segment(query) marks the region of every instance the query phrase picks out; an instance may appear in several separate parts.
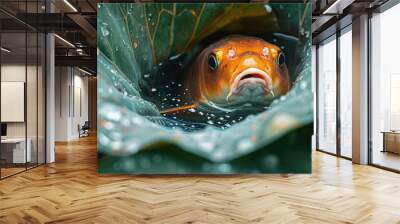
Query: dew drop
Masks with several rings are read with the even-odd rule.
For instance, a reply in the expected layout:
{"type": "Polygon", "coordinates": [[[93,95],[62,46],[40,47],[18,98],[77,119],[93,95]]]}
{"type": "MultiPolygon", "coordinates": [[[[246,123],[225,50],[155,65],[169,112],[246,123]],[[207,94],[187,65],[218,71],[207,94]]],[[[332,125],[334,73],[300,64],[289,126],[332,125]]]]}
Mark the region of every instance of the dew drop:
{"type": "Polygon", "coordinates": [[[303,81],[300,83],[300,88],[303,90],[307,88],[307,82],[303,81]]]}
{"type": "Polygon", "coordinates": [[[103,27],[101,27],[101,31],[103,36],[105,37],[109,35],[110,33],[107,28],[103,27]]]}
{"type": "Polygon", "coordinates": [[[265,10],[266,8],[267,13],[271,13],[272,11],[272,10],[271,6],[267,5],[265,5],[265,10]]]}
{"type": "Polygon", "coordinates": [[[250,139],[246,138],[241,140],[240,140],[237,146],[237,150],[243,152],[245,152],[249,150],[253,145],[252,141],[250,139]]]}

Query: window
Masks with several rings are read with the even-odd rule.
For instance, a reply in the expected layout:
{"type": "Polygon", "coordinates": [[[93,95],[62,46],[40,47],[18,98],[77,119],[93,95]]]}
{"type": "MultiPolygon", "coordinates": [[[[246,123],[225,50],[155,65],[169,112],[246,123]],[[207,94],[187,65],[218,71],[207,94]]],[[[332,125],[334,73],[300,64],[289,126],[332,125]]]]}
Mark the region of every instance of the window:
{"type": "MultiPolygon", "coordinates": [[[[0,12],[0,18],[5,21],[0,23],[0,45],[1,49],[0,66],[0,77],[1,87],[0,95],[2,102],[0,105],[0,110],[2,115],[0,120],[2,132],[2,137],[0,147],[0,178],[4,178],[37,166],[41,164],[45,163],[45,60],[46,56],[45,47],[45,34],[29,26],[7,14],[0,12]]],[[[43,9],[44,1],[25,2],[10,2],[4,4],[10,4],[10,6],[18,6],[21,11],[19,16],[23,16],[24,12],[31,13],[41,13],[43,9]]]]}
{"type": "Polygon", "coordinates": [[[340,94],[340,147],[340,154],[345,157],[352,158],[352,34],[351,25],[342,31],[340,38],[340,94]]]}
{"type": "Polygon", "coordinates": [[[400,5],[397,5],[379,14],[375,14],[371,20],[372,37],[371,62],[372,69],[371,74],[371,96],[370,100],[371,108],[370,114],[371,126],[371,135],[372,147],[371,160],[373,164],[397,170],[400,170],[400,105],[399,101],[400,91],[400,64],[398,60],[398,53],[400,49],[398,42],[400,38],[400,32],[395,28],[400,20],[400,5]]]}
{"type": "Polygon", "coordinates": [[[336,67],[336,36],[334,36],[319,46],[318,51],[318,133],[318,149],[324,151],[332,153],[336,153],[336,90],[336,78],[337,74],[336,67]]]}

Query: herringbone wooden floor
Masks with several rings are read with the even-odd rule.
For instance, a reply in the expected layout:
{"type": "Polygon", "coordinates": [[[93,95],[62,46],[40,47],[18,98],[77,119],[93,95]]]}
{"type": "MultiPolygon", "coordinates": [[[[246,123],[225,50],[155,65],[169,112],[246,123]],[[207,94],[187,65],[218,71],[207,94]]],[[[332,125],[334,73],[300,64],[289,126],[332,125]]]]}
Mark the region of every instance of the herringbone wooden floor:
{"type": "Polygon", "coordinates": [[[0,181],[0,223],[180,223],[374,223],[400,223],[400,175],[375,168],[366,166],[352,165],[351,162],[318,152],[313,152],[313,175],[291,175],[287,176],[275,175],[209,176],[143,176],[97,175],[96,170],[96,139],[92,137],[67,144],[58,144],[56,152],[57,163],[40,167],[7,179],[0,181]]]}

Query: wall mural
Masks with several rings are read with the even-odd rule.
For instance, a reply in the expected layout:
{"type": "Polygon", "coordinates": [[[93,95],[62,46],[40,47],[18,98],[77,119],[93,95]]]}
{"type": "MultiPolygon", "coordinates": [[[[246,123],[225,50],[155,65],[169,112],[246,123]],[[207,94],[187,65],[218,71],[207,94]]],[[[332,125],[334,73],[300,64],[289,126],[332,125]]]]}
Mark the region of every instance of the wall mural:
{"type": "Polygon", "coordinates": [[[311,173],[311,137],[313,130],[313,97],[311,81],[311,4],[270,4],[200,3],[194,4],[179,3],[119,4],[98,4],[98,173],[173,174],[285,173],[311,173]]]}

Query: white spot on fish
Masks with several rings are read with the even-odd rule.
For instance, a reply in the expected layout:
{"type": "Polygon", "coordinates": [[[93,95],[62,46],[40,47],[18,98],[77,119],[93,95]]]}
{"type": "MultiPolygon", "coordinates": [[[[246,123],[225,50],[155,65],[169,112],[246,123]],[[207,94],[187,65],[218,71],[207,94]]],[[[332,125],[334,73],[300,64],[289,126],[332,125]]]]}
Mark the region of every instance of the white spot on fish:
{"type": "Polygon", "coordinates": [[[229,49],[228,52],[228,57],[233,58],[235,56],[235,52],[234,49],[229,49]]]}
{"type": "Polygon", "coordinates": [[[262,51],[262,53],[264,56],[268,56],[269,54],[269,48],[268,47],[264,47],[262,51]]]}

